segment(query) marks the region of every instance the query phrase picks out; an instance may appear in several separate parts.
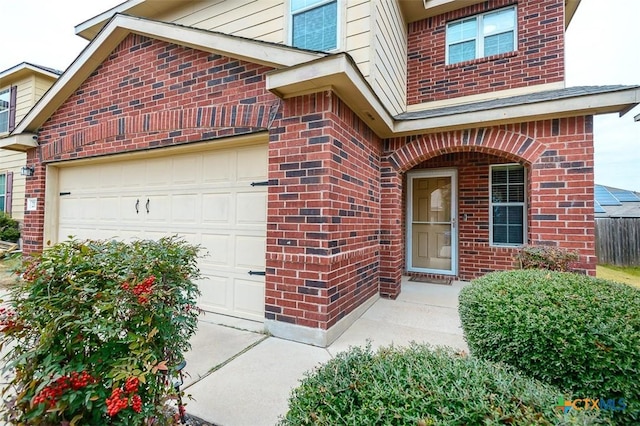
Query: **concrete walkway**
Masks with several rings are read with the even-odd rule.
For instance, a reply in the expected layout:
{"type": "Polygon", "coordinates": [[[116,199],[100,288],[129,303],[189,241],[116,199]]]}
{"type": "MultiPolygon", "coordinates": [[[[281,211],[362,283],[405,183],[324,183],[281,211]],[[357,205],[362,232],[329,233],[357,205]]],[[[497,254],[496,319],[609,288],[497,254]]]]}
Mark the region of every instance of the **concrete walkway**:
{"type": "Polygon", "coordinates": [[[458,292],[467,283],[455,282],[451,286],[410,282],[405,280],[402,285],[402,292],[397,300],[379,299],[344,333],[329,348],[321,348],[267,336],[259,332],[262,324],[236,320],[234,324],[220,325],[220,317],[204,316],[192,341],[192,349],[187,355],[187,371],[190,376],[185,381],[184,390],[194,398],[187,403],[187,412],[216,425],[225,426],[274,425],[287,410],[287,403],[291,390],[296,387],[306,372],[352,346],[361,346],[370,341],[373,348],[389,345],[406,345],[412,341],[449,346],[466,351],[467,347],[463,337],[458,314],[458,292]]]}

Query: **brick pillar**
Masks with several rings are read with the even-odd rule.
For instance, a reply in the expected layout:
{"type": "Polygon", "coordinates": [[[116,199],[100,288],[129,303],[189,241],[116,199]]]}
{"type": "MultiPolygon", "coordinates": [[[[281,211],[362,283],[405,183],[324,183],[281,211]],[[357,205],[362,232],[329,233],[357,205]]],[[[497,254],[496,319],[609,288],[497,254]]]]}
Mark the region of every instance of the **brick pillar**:
{"type": "Polygon", "coordinates": [[[531,167],[530,221],[529,230],[531,244],[547,245],[579,252],[580,256],[576,269],[590,275],[595,275],[596,256],[595,251],[594,194],[594,158],[592,116],[549,120],[537,123],[538,133],[542,135],[539,139],[548,148],[531,167]]]}
{"type": "Polygon", "coordinates": [[[382,164],[381,173],[382,178],[381,185],[380,253],[380,296],[394,299],[400,294],[404,255],[403,238],[404,227],[402,223],[403,218],[402,187],[402,177],[386,159],[382,164]]]}

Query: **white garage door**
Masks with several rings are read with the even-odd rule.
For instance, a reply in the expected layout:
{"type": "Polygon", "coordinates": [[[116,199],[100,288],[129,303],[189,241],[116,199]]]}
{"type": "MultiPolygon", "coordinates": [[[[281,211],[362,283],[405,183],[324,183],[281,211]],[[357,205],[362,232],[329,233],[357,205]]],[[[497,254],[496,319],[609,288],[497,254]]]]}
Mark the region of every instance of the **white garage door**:
{"type": "Polygon", "coordinates": [[[119,160],[114,156],[112,162],[59,168],[59,180],[58,240],[70,237],[98,239],[115,238],[129,240],[133,238],[156,239],[163,236],[178,234],[191,243],[202,245],[207,253],[198,264],[205,278],[199,283],[202,292],[200,306],[207,311],[260,321],[264,320],[264,276],[249,274],[249,271],[263,272],[265,267],[266,217],[266,186],[252,186],[251,182],[264,182],[267,178],[267,145],[253,146],[141,159],[119,160]]]}

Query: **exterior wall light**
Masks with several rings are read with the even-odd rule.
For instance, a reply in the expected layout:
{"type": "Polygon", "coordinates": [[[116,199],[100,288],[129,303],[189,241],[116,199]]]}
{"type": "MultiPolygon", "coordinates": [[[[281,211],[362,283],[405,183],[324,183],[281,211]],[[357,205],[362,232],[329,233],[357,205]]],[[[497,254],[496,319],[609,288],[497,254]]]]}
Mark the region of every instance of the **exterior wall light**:
{"type": "Polygon", "coordinates": [[[23,176],[29,177],[33,176],[35,172],[35,168],[32,166],[23,166],[20,171],[20,174],[23,176]]]}

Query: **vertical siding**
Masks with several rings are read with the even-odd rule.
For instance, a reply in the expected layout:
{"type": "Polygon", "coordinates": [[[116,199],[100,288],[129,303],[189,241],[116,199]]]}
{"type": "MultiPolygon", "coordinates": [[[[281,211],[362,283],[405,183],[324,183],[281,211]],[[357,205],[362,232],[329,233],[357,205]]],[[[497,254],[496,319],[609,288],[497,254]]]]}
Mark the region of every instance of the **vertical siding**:
{"type": "Polygon", "coordinates": [[[374,16],[374,30],[372,68],[370,81],[374,90],[392,115],[399,114],[406,109],[407,54],[407,27],[405,23],[397,1],[391,0],[373,1],[375,9],[374,16]]]}

